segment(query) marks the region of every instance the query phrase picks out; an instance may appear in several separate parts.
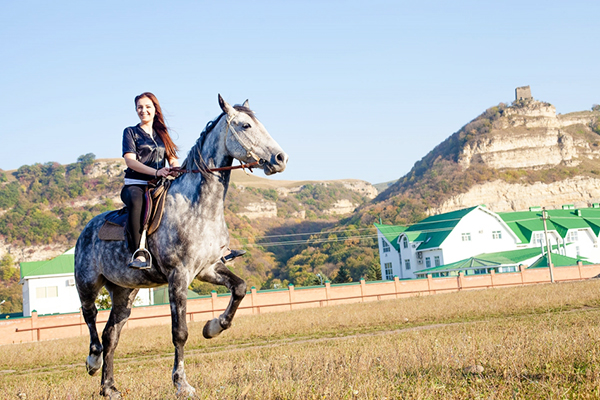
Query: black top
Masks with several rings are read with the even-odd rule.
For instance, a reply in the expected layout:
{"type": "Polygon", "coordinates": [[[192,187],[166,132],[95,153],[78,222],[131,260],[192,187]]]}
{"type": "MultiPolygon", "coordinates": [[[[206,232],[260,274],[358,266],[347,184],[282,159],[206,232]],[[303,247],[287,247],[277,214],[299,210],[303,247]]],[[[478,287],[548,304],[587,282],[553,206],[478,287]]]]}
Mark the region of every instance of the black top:
{"type": "MultiPolygon", "coordinates": [[[[139,125],[125,128],[123,135],[123,156],[127,153],[132,153],[136,154],[136,160],[147,166],[157,169],[165,168],[165,147],[163,142],[160,137],[156,134],[152,136],[146,133],[139,125]]],[[[156,178],[152,175],[148,175],[135,171],[128,167],[125,171],[125,178],[138,179],[147,181],[156,178]]]]}

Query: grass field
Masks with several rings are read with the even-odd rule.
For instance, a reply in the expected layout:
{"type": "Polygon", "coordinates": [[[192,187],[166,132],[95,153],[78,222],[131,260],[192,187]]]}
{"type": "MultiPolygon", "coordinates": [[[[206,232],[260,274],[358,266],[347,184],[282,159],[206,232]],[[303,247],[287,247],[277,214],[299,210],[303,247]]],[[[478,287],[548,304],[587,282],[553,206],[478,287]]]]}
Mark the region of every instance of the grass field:
{"type": "MultiPolygon", "coordinates": [[[[200,323],[191,324],[186,359],[188,381],[195,386],[201,399],[490,399],[600,399],[600,279],[581,282],[464,292],[241,317],[235,319],[233,327],[211,342],[202,338],[200,323]]],[[[88,377],[83,363],[87,355],[88,338],[80,338],[0,347],[0,399],[80,399],[99,398],[100,377],[88,377]]],[[[126,399],[165,399],[176,398],[170,378],[173,358],[169,326],[124,330],[116,356],[115,373],[116,383],[126,399]]]]}

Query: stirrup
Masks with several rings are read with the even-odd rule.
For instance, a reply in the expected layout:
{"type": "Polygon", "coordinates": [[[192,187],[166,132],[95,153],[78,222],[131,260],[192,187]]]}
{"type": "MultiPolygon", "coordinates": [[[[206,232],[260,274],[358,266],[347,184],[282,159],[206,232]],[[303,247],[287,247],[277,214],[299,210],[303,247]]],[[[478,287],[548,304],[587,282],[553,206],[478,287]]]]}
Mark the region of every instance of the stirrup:
{"type": "Polygon", "coordinates": [[[150,269],[152,265],[152,257],[150,253],[146,248],[146,236],[147,232],[145,228],[141,237],[139,248],[133,253],[129,264],[127,265],[131,268],[140,269],[150,269]],[[144,263],[136,259],[136,255],[139,253],[144,253],[148,256],[145,257],[147,261],[144,263]]]}

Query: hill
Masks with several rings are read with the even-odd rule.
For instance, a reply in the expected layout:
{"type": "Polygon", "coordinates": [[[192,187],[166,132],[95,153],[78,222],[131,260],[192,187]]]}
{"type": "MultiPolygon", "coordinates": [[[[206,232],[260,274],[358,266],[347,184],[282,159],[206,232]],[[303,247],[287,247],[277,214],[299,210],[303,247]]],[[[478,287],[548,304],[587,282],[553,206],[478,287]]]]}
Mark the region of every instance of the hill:
{"type": "Polygon", "coordinates": [[[446,139],[415,164],[411,171],[381,193],[369,204],[361,208],[350,220],[355,223],[369,224],[381,218],[387,223],[404,224],[414,222],[426,216],[485,203],[493,211],[513,211],[526,209],[530,206],[542,205],[548,208],[557,208],[566,202],[581,206],[600,201],[600,107],[594,106],[592,110],[559,115],[551,104],[529,99],[514,102],[511,106],[502,103],[490,108],[446,139]]]}

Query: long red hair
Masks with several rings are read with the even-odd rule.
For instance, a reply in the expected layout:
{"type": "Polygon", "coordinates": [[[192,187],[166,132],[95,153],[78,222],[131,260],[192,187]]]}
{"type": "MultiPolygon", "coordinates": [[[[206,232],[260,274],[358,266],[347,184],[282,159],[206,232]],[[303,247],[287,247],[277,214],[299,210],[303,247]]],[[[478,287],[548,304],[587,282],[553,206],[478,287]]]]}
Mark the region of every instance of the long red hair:
{"type": "Polygon", "coordinates": [[[154,94],[150,92],[145,92],[137,96],[136,95],[134,102],[137,108],[138,100],[145,97],[151,100],[155,108],[155,114],[152,126],[153,129],[158,135],[164,143],[167,159],[177,158],[178,147],[174,143],[171,138],[166,125],[161,107],[158,100],[154,94]]]}

